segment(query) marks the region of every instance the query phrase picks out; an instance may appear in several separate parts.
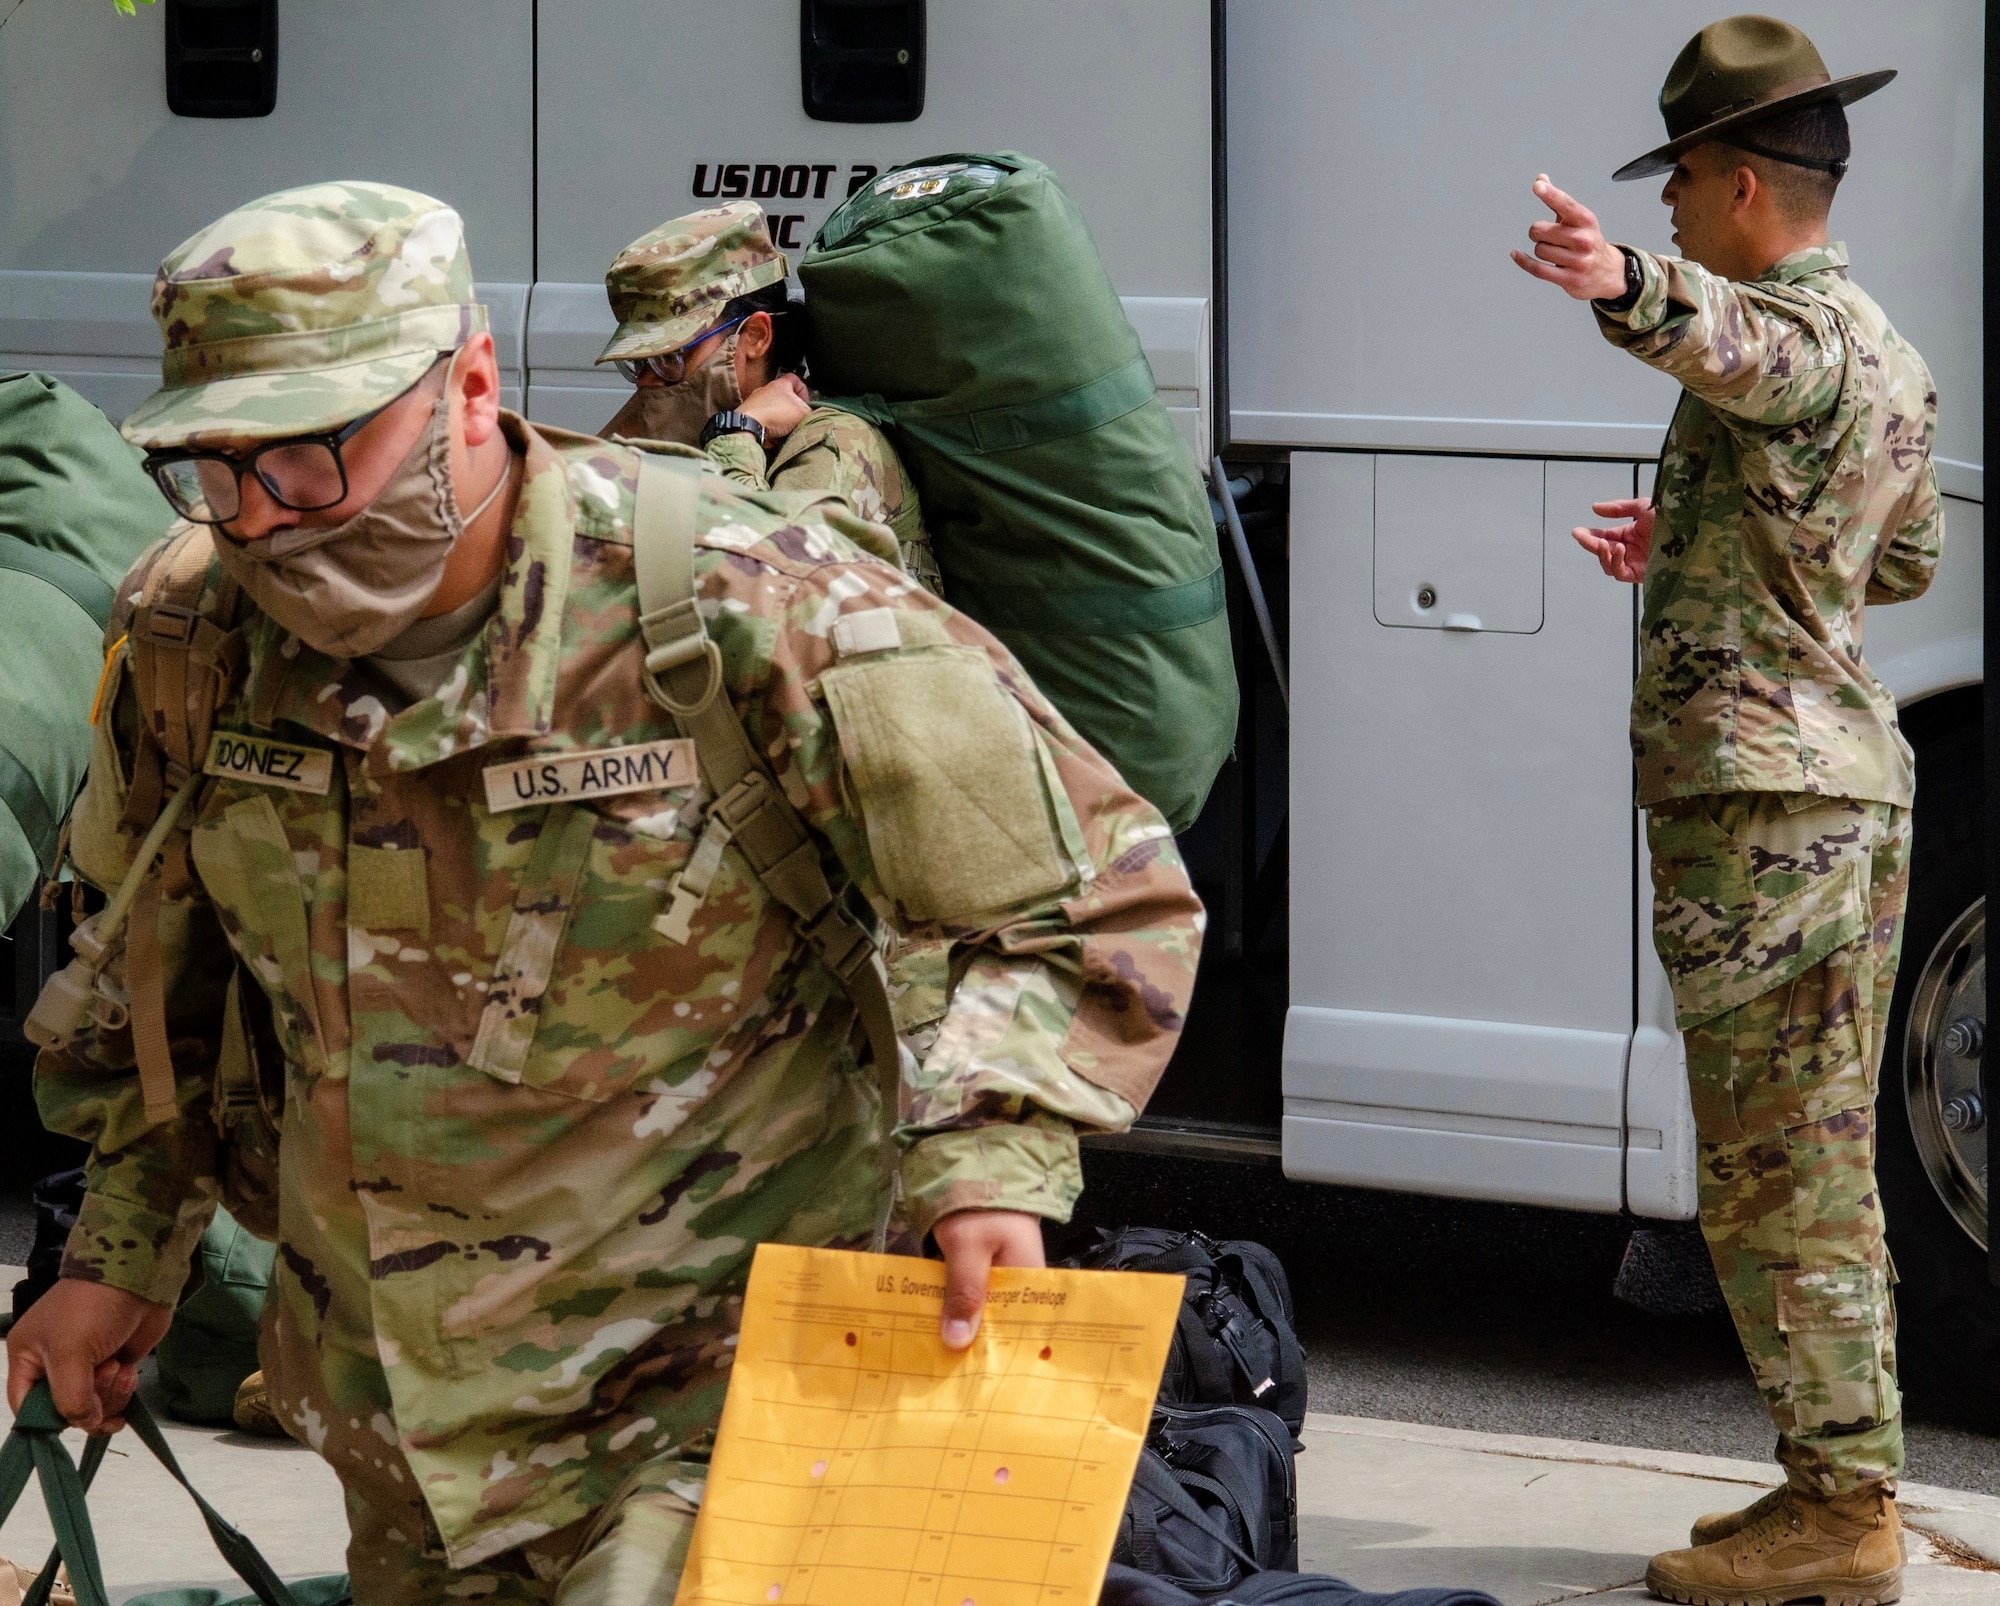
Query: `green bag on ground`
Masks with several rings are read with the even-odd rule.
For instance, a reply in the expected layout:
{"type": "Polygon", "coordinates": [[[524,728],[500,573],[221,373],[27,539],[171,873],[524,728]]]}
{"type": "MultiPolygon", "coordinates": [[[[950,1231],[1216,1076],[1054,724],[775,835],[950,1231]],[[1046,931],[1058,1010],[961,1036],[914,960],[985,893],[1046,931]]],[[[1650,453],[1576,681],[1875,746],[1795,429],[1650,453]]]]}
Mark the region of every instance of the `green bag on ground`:
{"type": "MultiPolygon", "coordinates": [[[[109,1434],[89,1437],[80,1463],[72,1461],[62,1437],[66,1427],[45,1380],[37,1382],[26,1397],[0,1450],[0,1525],[6,1521],[31,1477],[37,1478],[57,1543],[21,1606],[45,1606],[62,1565],[78,1606],[109,1606],[86,1495],[111,1441],[109,1434]]],[[[144,1401],[135,1395],[124,1412],[129,1427],[194,1501],[214,1543],[228,1565],[252,1589],[252,1595],[227,1602],[232,1606],[351,1606],[351,1591],[347,1574],[319,1575],[286,1583],[276,1574],[250,1540],[223,1517],[189,1482],[144,1401]]],[[[131,1597],[124,1606],[224,1606],[220,1590],[182,1587],[131,1597]]]]}
{"type": "Polygon", "coordinates": [[[1015,153],[941,156],[889,172],[848,199],[817,233],[801,264],[812,378],[829,403],[871,419],[890,436],[917,486],[949,600],[998,635],[1072,724],[1181,830],[1193,821],[1235,739],[1237,692],[1214,523],[1193,458],[1155,394],[1153,376],[1077,206],[1047,166],[1015,153]]]}
{"type": "Polygon", "coordinates": [[[46,373],[0,373],[0,928],[11,922],[40,874],[52,872],[60,827],[86,775],[89,753],[89,716],[102,665],[102,635],[118,584],[141,552],[173,523],[174,513],[140,464],[140,455],[97,408],[46,373]]]}
{"type": "Polygon", "coordinates": [[[257,1340],[259,1321],[273,1273],[275,1246],[257,1238],[220,1207],[197,1248],[201,1285],[176,1311],[172,1324],[156,1351],[157,1377],[166,1411],[175,1419],[197,1423],[229,1424],[238,1387],[258,1367],[257,1340]]]}

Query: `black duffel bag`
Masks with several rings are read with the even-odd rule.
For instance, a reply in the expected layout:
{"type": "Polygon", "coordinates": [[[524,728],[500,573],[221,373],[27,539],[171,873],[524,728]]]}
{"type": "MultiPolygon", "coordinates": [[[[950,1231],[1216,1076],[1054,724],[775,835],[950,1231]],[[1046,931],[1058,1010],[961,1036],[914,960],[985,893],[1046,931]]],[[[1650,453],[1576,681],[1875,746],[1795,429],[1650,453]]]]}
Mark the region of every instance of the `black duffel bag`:
{"type": "Polygon", "coordinates": [[[1292,1437],[1283,1420],[1255,1406],[1226,1405],[1203,1408],[1157,1406],[1113,1547],[1113,1559],[1200,1595],[1212,1595],[1259,1571],[1297,1567],[1296,1495],[1292,1437]]]}
{"type": "Polygon", "coordinates": [[[1265,1572],[1250,1575],[1231,1587],[1224,1598],[1206,1600],[1167,1581],[1114,1562],[1108,1570],[1098,1606],[1500,1606],[1494,1597],[1482,1591],[1464,1588],[1428,1587],[1381,1593],[1365,1591],[1329,1575],[1286,1572],[1265,1572]]]}
{"type": "Polygon", "coordinates": [[[1130,1227],[1114,1231],[1099,1229],[1096,1243],[1068,1263],[1090,1269],[1177,1273],[1186,1278],[1185,1294],[1158,1395],[1161,1403],[1184,1406],[1215,1405],[1230,1402],[1260,1407],[1280,1417],[1294,1436],[1302,1429],[1307,1399],[1303,1353],[1295,1331],[1291,1294],[1283,1266],[1270,1248],[1248,1241],[1215,1242],[1199,1232],[1130,1227]]]}

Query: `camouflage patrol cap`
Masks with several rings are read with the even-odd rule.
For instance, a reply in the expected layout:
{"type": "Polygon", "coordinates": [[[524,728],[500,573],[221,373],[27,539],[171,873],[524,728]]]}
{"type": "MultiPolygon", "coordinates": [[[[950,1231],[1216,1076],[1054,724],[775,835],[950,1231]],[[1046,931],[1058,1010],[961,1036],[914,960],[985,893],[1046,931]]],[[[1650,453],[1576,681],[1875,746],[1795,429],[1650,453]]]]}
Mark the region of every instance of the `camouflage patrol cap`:
{"type": "Polygon", "coordinates": [[[687,345],[720,319],[723,307],[734,298],[785,280],[789,273],[788,258],[772,244],[762,209],[752,202],[732,202],[668,221],[628,245],[614,260],[606,275],[606,291],[620,327],[596,362],[665,354],[687,345]]]}
{"type": "Polygon", "coordinates": [[[158,448],[229,439],[269,439],[335,428],[391,401],[424,374],[441,352],[455,349],[487,326],[486,308],[476,303],[461,218],[446,204],[414,191],[372,182],[333,182],[280,191],[250,202],[203,229],[167,256],[156,277],[151,309],[163,333],[162,386],[126,419],[122,433],[135,444],[158,448]]]}

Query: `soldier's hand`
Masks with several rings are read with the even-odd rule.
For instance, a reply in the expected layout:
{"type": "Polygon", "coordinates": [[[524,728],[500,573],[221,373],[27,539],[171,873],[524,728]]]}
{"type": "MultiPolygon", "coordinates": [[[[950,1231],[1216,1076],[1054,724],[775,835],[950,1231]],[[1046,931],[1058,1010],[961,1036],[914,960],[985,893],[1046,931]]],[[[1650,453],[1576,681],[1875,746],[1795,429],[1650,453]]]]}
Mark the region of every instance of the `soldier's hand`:
{"type": "Polygon", "coordinates": [[[783,439],[799,425],[811,408],[809,394],[802,380],[792,374],[783,374],[755,390],[738,405],[737,411],[755,420],[763,426],[767,444],[783,439]]]}
{"type": "Polygon", "coordinates": [[[1554,220],[1533,223],[1528,233],[1536,248],[1532,257],[1517,249],[1510,253],[1516,263],[1533,276],[1557,285],[1576,300],[1617,299],[1626,293],[1624,253],[1605,239],[1593,212],[1553,185],[1546,175],[1538,175],[1532,190],[1555,214],[1554,220]]]}
{"type": "Polygon", "coordinates": [[[1636,583],[1645,579],[1655,515],[1653,505],[1646,499],[1632,498],[1592,503],[1593,511],[1601,517],[1628,519],[1629,523],[1608,527],[1577,526],[1572,531],[1573,538],[1596,557],[1606,575],[1623,582],[1636,583]]]}
{"type": "Polygon", "coordinates": [[[976,1336],[986,1300],[990,1270],[995,1266],[1041,1267],[1046,1264],[1038,1216],[1018,1211],[974,1209],[956,1212],[940,1219],[931,1230],[946,1264],[946,1283],[940,1332],[947,1349],[965,1349],[976,1336]]]}
{"type": "Polygon", "coordinates": [[[17,1413],[34,1383],[46,1377],[59,1412],[73,1425],[89,1433],[116,1431],[124,1426],[122,1414],[135,1389],[137,1365],[165,1335],[174,1311],[107,1284],[65,1278],[58,1281],[14,1325],[7,1336],[9,1407],[17,1413]]]}

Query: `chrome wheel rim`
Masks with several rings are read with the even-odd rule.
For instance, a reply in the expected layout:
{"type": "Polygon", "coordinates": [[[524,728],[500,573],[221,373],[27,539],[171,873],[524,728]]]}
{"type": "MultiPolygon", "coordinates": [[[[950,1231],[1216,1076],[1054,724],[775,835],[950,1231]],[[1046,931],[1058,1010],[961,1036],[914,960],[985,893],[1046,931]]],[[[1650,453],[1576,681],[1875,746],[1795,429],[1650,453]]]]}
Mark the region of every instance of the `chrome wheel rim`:
{"type": "Polygon", "coordinates": [[[1914,1140],[1929,1183],[1956,1222],[1984,1250],[1988,1240],[1988,1137],[1980,1078],[1980,1061],[1985,1026],[1984,899],[1967,908],[1937,943],[1917,979],[1904,1039],[1905,1098],[1914,1140]]]}

